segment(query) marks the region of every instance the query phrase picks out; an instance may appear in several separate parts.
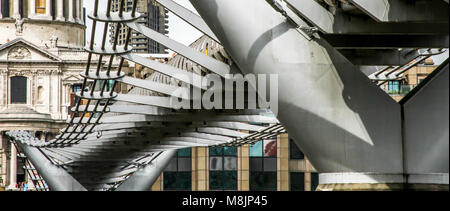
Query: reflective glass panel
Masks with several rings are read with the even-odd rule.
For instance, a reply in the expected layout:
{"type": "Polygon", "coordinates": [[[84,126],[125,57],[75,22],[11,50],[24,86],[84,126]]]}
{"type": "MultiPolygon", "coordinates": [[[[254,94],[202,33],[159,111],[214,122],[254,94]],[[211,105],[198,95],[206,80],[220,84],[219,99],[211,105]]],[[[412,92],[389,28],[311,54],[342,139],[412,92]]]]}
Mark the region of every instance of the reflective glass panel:
{"type": "Polygon", "coordinates": [[[258,142],[252,145],[250,145],[250,149],[249,151],[250,155],[248,156],[253,157],[262,157],[263,153],[262,155],[262,148],[263,142],[261,141],[258,142]]]}
{"type": "Polygon", "coordinates": [[[213,147],[209,148],[209,155],[212,156],[222,156],[223,154],[223,148],[221,147],[213,147]]]}
{"type": "Polygon", "coordinates": [[[191,148],[186,148],[182,149],[179,149],[178,152],[178,157],[191,157],[191,148]]]}
{"type": "Polygon", "coordinates": [[[276,191],[277,189],[277,173],[275,172],[264,172],[264,190],[271,191],[276,191]]]}
{"type": "Polygon", "coordinates": [[[191,164],[192,166],[191,158],[178,158],[178,171],[189,171],[190,173],[191,169],[191,164]]]}
{"type": "Polygon", "coordinates": [[[250,190],[253,191],[260,191],[264,190],[264,176],[262,172],[250,172],[250,190]]]}
{"type": "Polygon", "coordinates": [[[291,172],[290,175],[290,190],[293,191],[303,191],[305,190],[304,183],[305,185],[304,178],[304,173],[302,172],[291,172]]]}
{"type": "Polygon", "coordinates": [[[237,190],[237,171],[224,171],[223,178],[223,190],[237,190]]]}
{"type": "Polygon", "coordinates": [[[223,184],[223,173],[225,172],[219,171],[210,171],[210,176],[209,174],[210,180],[210,190],[222,190],[223,184]]]}
{"type": "Polygon", "coordinates": [[[250,158],[250,164],[249,162],[250,171],[263,171],[263,159],[261,158],[250,158]]]}
{"type": "Polygon", "coordinates": [[[224,157],[224,170],[226,170],[230,171],[237,170],[237,158],[235,157],[224,157]]]}
{"type": "Polygon", "coordinates": [[[293,140],[290,140],[290,159],[304,159],[304,155],[303,153],[298,147],[293,140]]]}
{"type": "Polygon", "coordinates": [[[319,174],[317,173],[311,173],[311,190],[314,191],[316,190],[319,184],[319,174]]]}
{"type": "Polygon", "coordinates": [[[177,172],[176,182],[177,190],[191,190],[191,172],[177,172]]]}
{"type": "Polygon", "coordinates": [[[171,172],[176,172],[177,170],[177,158],[172,158],[168,165],[167,166],[164,171],[171,172]]]}
{"type": "Polygon", "coordinates": [[[271,171],[269,172],[275,171],[276,173],[277,169],[277,158],[264,158],[264,171],[271,171]]]}
{"type": "Polygon", "coordinates": [[[210,157],[210,170],[212,171],[216,171],[223,170],[223,164],[222,157],[210,157]]]}
{"type": "Polygon", "coordinates": [[[273,140],[264,140],[264,157],[273,157],[277,155],[277,140],[275,139],[273,140]]]}
{"type": "Polygon", "coordinates": [[[237,147],[224,147],[224,155],[227,156],[237,156],[237,147]]]}
{"type": "Polygon", "coordinates": [[[176,172],[164,172],[164,190],[176,190],[177,186],[176,185],[177,178],[176,172]]]}

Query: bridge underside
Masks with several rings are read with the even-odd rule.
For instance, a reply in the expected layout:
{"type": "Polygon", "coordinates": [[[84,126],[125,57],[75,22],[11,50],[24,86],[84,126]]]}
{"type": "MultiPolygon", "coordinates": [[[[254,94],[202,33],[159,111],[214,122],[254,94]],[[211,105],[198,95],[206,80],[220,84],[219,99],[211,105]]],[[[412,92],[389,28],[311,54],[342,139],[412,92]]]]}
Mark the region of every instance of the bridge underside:
{"type": "MultiPolygon", "coordinates": [[[[44,143],[22,132],[8,132],[9,136],[15,141],[45,179],[52,190],[148,190],[173,156],[176,149],[198,146],[240,145],[275,136],[283,131],[288,133],[320,173],[320,190],[352,190],[425,189],[448,190],[449,142],[449,80],[448,59],[398,104],[377,86],[379,82],[398,77],[412,66],[448,48],[448,2],[440,0],[425,1],[421,0],[414,1],[415,7],[402,1],[352,1],[238,0],[190,0],[200,15],[195,15],[170,0],[156,0],[161,4],[204,33],[204,37],[187,47],[133,21],[138,14],[133,12],[112,12],[102,21],[120,20],[124,27],[129,27],[180,54],[165,65],[133,54],[127,46],[107,46],[102,49],[95,49],[93,43],[85,48],[89,52],[110,58],[109,66],[92,71],[88,69],[81,75],[86,79],[82,92],[78,93],[80,100],[88,100],[86,105],[77,104],[73,110],[76,114],[68,121],[69,125],[55,140],[44,143]],[[226,75],[231,73],[278,75],[278,109],[270,111],[259,109],[228,110],[224,109],[179,109],[170,102],[171,97],[182,98],[195,105],[195,90],[204,90],[193,82],[193,76],[211,73],[227,81],[226,75]],[[156,71],[146,80],[132,78],[121,73],[121,66],[125,60],[140,64],[156,71]],[[94,88],[106,79],[135,86],[127,95],[94,88]],[[120,66],[115,70],[110,66],[115,56],[120,58],[120,66]],[[388,68],[370,68],[363,72],[361,65],[392,67],[395,71],[388,68]],[[44,172],[48,169],[62,172],[58,178],[44,172]],[[84,92],[88,79],[94,82],[92,88],[84,92]],[[181,90],[182,95],[174,94],[181,90]]],[[[89,17],[101,21],[102,17],[95,12],[89,17]]],[[[269,85],[267,93],[275,87],[269,85]]],[[[263,98],[260,92],[257,99],[263,98]]]]}

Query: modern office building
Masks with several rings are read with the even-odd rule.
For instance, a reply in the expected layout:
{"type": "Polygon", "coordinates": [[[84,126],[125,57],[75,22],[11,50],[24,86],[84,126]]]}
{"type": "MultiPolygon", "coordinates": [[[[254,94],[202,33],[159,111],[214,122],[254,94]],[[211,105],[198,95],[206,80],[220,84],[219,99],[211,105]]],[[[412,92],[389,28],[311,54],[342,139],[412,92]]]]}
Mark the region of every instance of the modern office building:
{"type": "Polygon", "coordinates": [[[237,147],[212,147],[208,148],[204,147],[188,148],[179,150],[177,156],[171,160],[169,165],[154,184],[152,188],[153,191],[228,191],[305,191],[315,190],[318,185],[318,174],[314,168],[302,152],[298,148],[293,141],[289,139],[288,134],[282,134],[271,140],[266,140],[237,147]]]}
{"type": "MultiPolygon", "coordinates": [[[[138,0],[136,10],[143,15],[137,22],[145,25],[151,29],[163,34],[168,34],[168,11],[163,7],[157,3],[153,0],[138,0]]],[[[166,54],[166,47],[148,38],[137,32],[132,31],[131,38],[131,43],[130,43],[133,47],[133,51],[139,53],[166,54]]],[[[125,42],[128,30],[124,27],[120,27],[119,34],[117,41],[119,45],[123,45],[125,42]]],[[[113,0],[111,6],[111,11],[115,12],[119,10],[120,6],[120,0],[113,0]]],[[[132,11],[132,0],[127,0],[123,6],[125,11],[132,11]]],[[[116,33],[116,25],[112,25],[110,29],[110,42],[113,42],[114,33],[116,33]]]]}

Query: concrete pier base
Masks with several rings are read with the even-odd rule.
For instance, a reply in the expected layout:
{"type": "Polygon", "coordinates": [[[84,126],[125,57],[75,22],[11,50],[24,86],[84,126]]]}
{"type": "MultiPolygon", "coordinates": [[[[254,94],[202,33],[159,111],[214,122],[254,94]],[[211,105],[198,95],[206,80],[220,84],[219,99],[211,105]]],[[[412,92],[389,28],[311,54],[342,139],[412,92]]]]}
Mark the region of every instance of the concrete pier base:
{"type": "Polygon", "coordinates": [[[356,173],[350,172],[348,173],[324,173],[319,175],[319,180],[321,184],[317,187],[316,191],[449,191],[449,178],[447,173],[427,174],[411,174],[413,175],[393,174],[367,173],[356,173]]]}
{"type": "Polygon", "coordinates": [[[322,184],[317,187],[316,191],[449,191],[449,185],[441,184],[415,184],[395,183],[391,183],[365,184],[322,184]]]}

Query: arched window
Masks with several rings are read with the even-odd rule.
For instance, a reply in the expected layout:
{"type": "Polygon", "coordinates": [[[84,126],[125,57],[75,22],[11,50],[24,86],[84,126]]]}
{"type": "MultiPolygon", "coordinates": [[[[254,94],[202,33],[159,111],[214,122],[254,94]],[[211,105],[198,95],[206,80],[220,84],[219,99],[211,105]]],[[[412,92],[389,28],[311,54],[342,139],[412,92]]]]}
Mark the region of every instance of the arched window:
{"type": "Polygon", "coordinates": [[[36,7],[35,5],[36,12],[35,10],[36,14],[45,14],[46,12],[46,0],[36,0],[36,7]]]}
{"type": "Polygon", "coordinates": [[[15,77],[11,77],[11,85],[10,89],[11,103],[20,104],[26,104],[27,102],[27,78],[22,76],[13,76],[15,77]]]}

